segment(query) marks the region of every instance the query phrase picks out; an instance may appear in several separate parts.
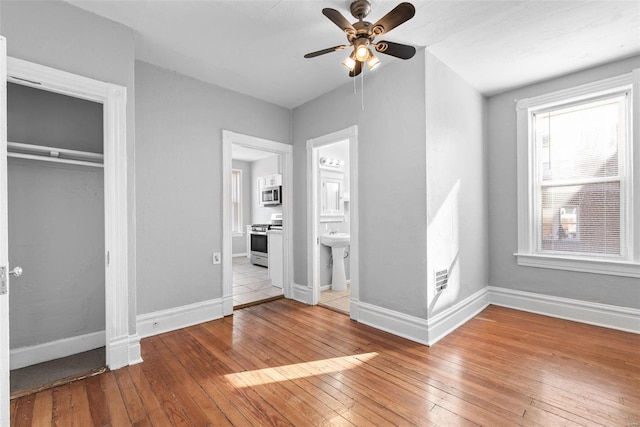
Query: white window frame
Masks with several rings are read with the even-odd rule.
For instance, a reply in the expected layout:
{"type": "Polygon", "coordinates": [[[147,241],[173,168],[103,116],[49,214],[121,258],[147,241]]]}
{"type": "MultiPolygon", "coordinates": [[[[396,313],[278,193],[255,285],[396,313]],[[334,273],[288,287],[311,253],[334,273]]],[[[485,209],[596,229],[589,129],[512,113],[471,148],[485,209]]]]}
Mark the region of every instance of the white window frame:
{"type": "Polygon", "coordinates": [[[231,225],[232,227],[232,237],[239,237],[244,235],[243,222],[243,190],[242,186],[243,184],[242,169],[232,169],[232,175],[231,179],[232,187],[233,192],[233,185],[234,175],[237,174],[238,176],[238,185],[237,187],[238,191],[236,195],[232,195],[232,201],[233,197],[237,197],[238,203],[238,211],[236,212],[237,216],[233,219],[233,201],[231,205],[232,217],[231,225]],[[234,219],[237,224],[237,228],[234,229],[234,219]]]}
{"type": "Polygon", "coordinates": [[[640,278],[640,174],[634,174],[634,168],[640,167],[639,130],[640,132],[640,68],[631,73],[572,88],[518,101],[516,106],[517,116],[517,197],[518,225],[518,248],[515,254],[518,265],[523,266],[565,270],[640,278]],[[547,108],[555,105],[581,101],[622,91],[627,90],[630,96],[630,114],[627,121],[628,133],[625,146],[621,148],[621,218],[621,232],[627,235],[627,245],[620,257],[539,252],[538,247],[538,226],[540,219],[537,207],[536,162],[536,150],[532,118],[535,111],[547,108]]]}

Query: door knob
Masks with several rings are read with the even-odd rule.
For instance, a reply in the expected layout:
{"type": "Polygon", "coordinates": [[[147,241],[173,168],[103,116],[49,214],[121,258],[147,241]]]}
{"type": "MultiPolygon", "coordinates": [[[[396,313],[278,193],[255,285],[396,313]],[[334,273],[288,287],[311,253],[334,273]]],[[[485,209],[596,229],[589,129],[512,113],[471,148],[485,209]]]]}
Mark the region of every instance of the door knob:
{"type": "Polygon", "coordinates": [[[17,267],[10,271],[9,274],[17,277],[21,276],[23,272],[23,270],[21,267],[17,266],[17,267]]]}

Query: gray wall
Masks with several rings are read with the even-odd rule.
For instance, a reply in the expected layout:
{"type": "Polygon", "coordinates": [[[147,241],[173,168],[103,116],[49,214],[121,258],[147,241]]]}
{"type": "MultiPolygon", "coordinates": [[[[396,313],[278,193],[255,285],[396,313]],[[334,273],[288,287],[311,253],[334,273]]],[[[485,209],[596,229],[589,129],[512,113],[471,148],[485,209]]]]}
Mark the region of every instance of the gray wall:
{"type": "MultiPolygon", "coordinates": [[[[244,234],[246,232],[246,225],[251,225],[252,211],[252,184],[253,180],[251,172],[251,163],[249,162],[238,160],[232,160],[232,168],[242,170],[242,214],[243,218],[242,222],[243,226],[242,229],[244,234]]],[[[249,252],[247,245],[247,236],[245,234],[242,236],[232,237],[232,254],[244,254],[249,252]]]]}
{"type": "Polygon", "coordinates": [[[10,295],[11,348],[19,348],[105,330],[104,211],[103,172],[101,168],[67,165],[31,160],[9,159],[8,175],[9,227],[9,242],[10,260],[13,266],[21,266],[25,273],[14,281],[10,295]]]}
{"type": "Polygon", "coordinates": [[[80,99],[13,83],[7,83],[7,90],[8,105],[7,110],[8,121],[7,138],[9,142],[18,142],[98,153],[103,153],[103,104],[80,99]]]}
{"type": "MultiPolygon", "coordinates": [[[[10,296],[11,348],[29,346],[104,330],[105,326],[104,215],[103,168],[98,168],[10,158],[8,168],[9,251],[12,265],[23,267],[24,275],[14,281],[10,296]]],[[[96,152],[102,152],[103,140],[102,105],[88,101],[10,83],[7,97],[8,141],[96,152]]]]}
{"type": "Polygon", "coordinates": [[[488,285],[488,244],[486,176],[485,115],[486,102],[483,96],[432,54],[426,53],[426,70],[427,200],[427,243],[430,317],[488,285]],[[434,272],[444,268],[450,269],[449,288],[435,298],[434,272]]]}
{"type": "Polygon", "coordinates": [[[279,155],[276,155],[251,162],[252,179],[251,183],[252,187],[251,210],[251,224],[267,224],[271,222],[271,215],[274,213],[282,213],[282,206],[268,206],[264,207],[259,205],[258,184],[258,178],[265,176],[281,173],[279,165],[279,155]]]}
{"type": "Polygon", "coordinates": [[[133,32],[128,28],[77,8],[65,2],[54,0],[50,1],[0,1],[0,33],[7,38],[8,55],[95,79],[126,86],[128,91],[127,106],[128,179],[129,227],[129,284],[130,294],[129,309],[130,319],[129,328],[131,333],[135,332],[136,260],[135,225],[135,167],[134,150],[135,146],[134,83],[134,49],[133,32]]]}
{"type": "Polygon", "coordinates": [[[488,101],[488,138],[489,237],[490,261],[489,283],[494,286],[586,301],[640,309],[640,289],[638,279],[604,275],[518,266],[514,254],[517,250],[516,136],[516,121],[515,100],[532,97],[627,73],[640,66],[640,55],[632,58],[511,91],[492,97],[488,101]]]}
{"type": "Polygon", "coordinates": [[[138,234],[138,314],[142,314],[222,297],[222,265],[212,265],[212,253],[222,251],[222,186],[221,182],[222,156],[222,129],[229,130],[285,143],[289,143],[290,111],[280,107],[141,62],[136,62],[136,163],[138,206],[137,212],[138,234]]]}
{"type": "MultiPolygon", "coordinates": [[[[294,169],[294,195],[295,199],[294,226],[294,279],[297,284],[307,285],[307,193],[306,140],[317,137],[355,125],[359,125],[359,164],[360,240],[360,301],[412,315],[426,317],[426,219],[425,68],[424,51],[420,51],[410,61],[395,61],[390,58],[383,58],[390,62],[374,72],[365,72],[364,85],[365,112],[361,108],[361,95],[353,95],[353,82],[345,77],[345,85],[295,109],[293,113],[294,169]]],[[[356,189],[351,189],[352,196],[356,189]]]]}

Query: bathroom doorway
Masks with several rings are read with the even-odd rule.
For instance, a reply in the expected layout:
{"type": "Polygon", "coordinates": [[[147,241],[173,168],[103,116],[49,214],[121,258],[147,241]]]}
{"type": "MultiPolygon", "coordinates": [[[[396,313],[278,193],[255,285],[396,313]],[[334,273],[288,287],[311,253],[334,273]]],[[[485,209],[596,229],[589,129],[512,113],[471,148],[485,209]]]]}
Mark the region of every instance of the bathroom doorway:
{"type": "Polygon", "coordinates": [[[349,128],[307,141],[308,201],[308,235],[309,281],[312,292],[311,304],[319,304],[340,312],[350,315],[352,319],[357,319],[358,289],[358,205],[357,142],[357,125],[349,128]]]}

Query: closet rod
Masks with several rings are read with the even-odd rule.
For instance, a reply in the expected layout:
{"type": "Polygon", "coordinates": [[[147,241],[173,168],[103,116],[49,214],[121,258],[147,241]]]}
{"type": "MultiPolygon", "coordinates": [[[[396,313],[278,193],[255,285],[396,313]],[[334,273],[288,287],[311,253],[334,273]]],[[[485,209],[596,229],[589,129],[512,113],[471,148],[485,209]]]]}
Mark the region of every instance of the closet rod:
{"type": "Polygon", "coordinates": [[[24,154],[22,153],[8,152],[7,155],[8,157],[17,158],[27,159],[50,162],[70,164],[102,168],[105,166],[101,163],[92,162],[77,160],[60,158],[52,157],[47,157],[39,155],[24,154]]]}
{"type": "Polygon", "coordinates": [[[104,158],[103,154],[53,147],[11,142],[7,142],[8,151],[7,155],[11,157],[62,163],[99,167],[103,167],[104,158]]]}

